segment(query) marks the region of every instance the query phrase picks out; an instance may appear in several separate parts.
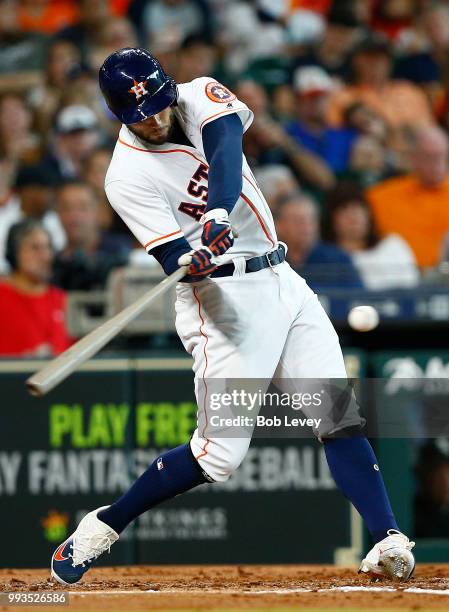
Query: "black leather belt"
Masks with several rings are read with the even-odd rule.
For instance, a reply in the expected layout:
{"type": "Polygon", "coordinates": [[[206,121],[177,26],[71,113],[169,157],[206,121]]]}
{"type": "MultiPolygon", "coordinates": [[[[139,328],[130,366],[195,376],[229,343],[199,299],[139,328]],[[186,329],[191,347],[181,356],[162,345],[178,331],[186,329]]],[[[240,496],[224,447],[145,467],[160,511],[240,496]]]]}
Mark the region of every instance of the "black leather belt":
{"type": "MultiPolygon", "coordinates": [[[[284,245],[280,244],[277,249],[262,256],[254,257],[246,261],[246,267],[245,269],[246,273],[250,273],[259,271],[265,268],[272,267],[280,264],[285,261],[286,254],[284,245]]],[[[211,279],[212,278],[224,277],[233,275],[235,271],[235,266],[232,262],[228,264],[224,264],[218,267],[215,271],[210,274],[211,279]]]]}

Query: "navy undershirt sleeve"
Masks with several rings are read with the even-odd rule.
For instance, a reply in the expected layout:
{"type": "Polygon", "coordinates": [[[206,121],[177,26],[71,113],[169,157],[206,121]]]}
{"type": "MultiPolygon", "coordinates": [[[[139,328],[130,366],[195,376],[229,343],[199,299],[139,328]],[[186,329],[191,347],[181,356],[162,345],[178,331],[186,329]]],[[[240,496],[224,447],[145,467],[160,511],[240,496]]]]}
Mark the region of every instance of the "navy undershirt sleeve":
{"type": "MultiPolygon", "coordinates": [[[[216,208],[224,208],[230,213],[240,195],[242,188],[242,146],[243,126],[238,116],[234,113],[218,119],[206,125],[202,133],[204,150],[209,166],[209,174],[208,181],[209,185],[207,211],[216,208]]],[[[191,247],[186,239],[182,237],[152,249],[150,254],[154,256],[168,276],[178,268],[178,260],[181,255],[191,251],[191,247]]]]}
{"type": "Polygon", "coordinates": [[[153,248],[150,252],[160,264],[167,275],[172,273],[179,268],[178,261],[179,257],[184,254],[190,252],[192,248],[184,237],[182,237],[153,248]]]}
{"type": "Polygon", "coordinates": [[[242,145],[243,127],[240,119],[235,112],[208,123],[204,128],[202,132],[203,147],[209,166],[208,187],[208,200],[206,211],[218,208],[225,208],[230,214],[242,191],[242,145]]]}

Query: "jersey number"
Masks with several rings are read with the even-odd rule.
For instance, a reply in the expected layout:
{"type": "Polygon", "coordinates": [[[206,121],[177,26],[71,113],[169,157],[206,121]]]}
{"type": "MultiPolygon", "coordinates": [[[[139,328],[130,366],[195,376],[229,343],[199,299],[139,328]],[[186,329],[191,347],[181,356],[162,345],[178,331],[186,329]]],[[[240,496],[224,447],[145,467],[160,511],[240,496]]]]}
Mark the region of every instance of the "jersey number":
{"type": "Polygon", "coordinates": [[[204,203],[182,202],[179,207],[180,211],[199,221],[205,210],[208,196],[208,186],[199,184],[203,180],[208,180],[208,167],[204,164],[200,164],[191,179],[187,189],[188,194],[196,198],[200,198],[204,203]]]}

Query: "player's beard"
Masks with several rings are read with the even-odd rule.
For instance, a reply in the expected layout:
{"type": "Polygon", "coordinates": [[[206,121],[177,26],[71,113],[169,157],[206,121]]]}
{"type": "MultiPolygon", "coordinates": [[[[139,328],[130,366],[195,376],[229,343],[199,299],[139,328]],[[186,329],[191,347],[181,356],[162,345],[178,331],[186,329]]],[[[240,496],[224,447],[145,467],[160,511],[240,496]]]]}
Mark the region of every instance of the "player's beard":
{"type": "Polygon", "coordinates": [[[145,122],[141,122],[136,124],[128,125],[128,129],[139,138],[139,139],[148,144],[155,145],[162,145],[169,141],[174,130],[175,116],[172,111],[169,115],[167,123],[163,127],[151,126],[145,125],[145,122]]]}

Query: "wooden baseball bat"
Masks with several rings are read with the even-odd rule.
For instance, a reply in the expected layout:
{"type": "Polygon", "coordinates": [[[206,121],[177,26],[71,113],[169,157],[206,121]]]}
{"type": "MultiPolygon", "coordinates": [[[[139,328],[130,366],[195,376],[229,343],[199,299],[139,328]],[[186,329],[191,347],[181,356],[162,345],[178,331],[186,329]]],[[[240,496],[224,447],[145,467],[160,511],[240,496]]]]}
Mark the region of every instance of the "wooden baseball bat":
{"type": "Polygon", "coordinates": [[[188,266],[183,266],[174,272],[156,286],[147,292],[134,303],[129,305],[116,315],[82,338],[60,355],[49,362],[27,380],[26,385],[31,394],[38,397],[42,397],[54,388],[71,374],[82,364],[104,347],[108,342],[122,331],[127,325],[141,314],[155,298],[165,292],[185,276],[188,266]]]}

